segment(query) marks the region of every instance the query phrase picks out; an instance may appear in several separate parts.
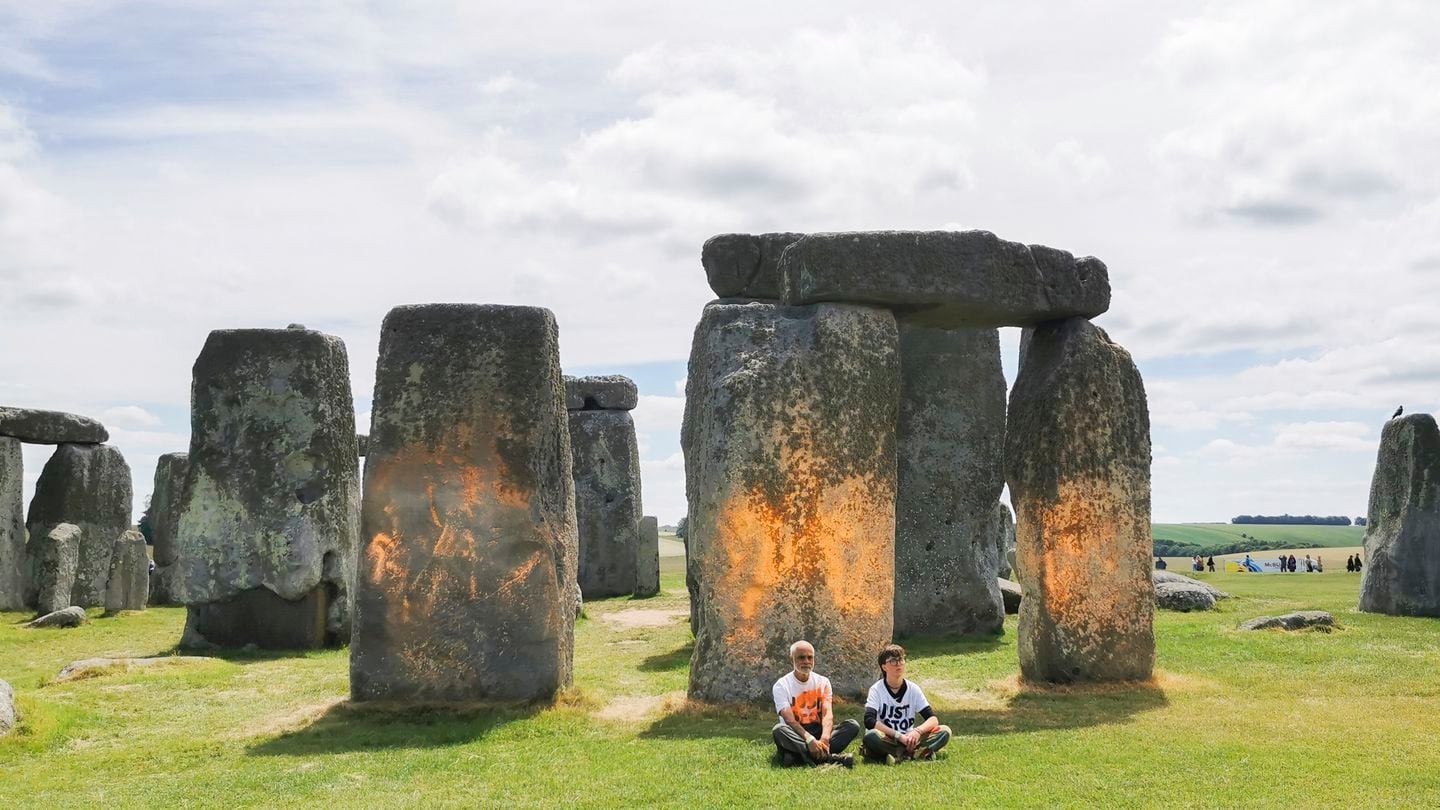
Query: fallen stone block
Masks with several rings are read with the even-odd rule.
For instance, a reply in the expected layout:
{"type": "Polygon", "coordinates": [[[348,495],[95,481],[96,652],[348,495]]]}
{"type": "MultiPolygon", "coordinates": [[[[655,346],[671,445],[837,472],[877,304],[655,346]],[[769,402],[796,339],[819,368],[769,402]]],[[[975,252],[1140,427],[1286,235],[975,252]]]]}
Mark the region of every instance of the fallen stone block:
{"type": "Polygon", "coordinates": [[[1324,611],[1300,611],[1272,617],[1263,615],[1239,624],[1239,629],[1249,631],[1256,630],[1279,629],[1290,631],[1314,627],[1328,630],[1335,626],[1333,615],[1324,611]]]}
{"type": "Polygon", "coordinates": [[[176,656],[137,657],[123,657],[113,658],[101,657],[78,660],[66,665],[50,683],[59,683],[90,678],[101,675],[182,664],[218,662],[223,659],[204,656],[176,656]]]}
{"type": "Polygon", "coordinates": [[[1169,571],[1152,570],[1151,575],[1152,581],[1157,587],[1162,583],[1177,583],[1200,588],[1211,594],[1215,600],[1228,599],[1231,595],[1207,583],[1184,575],[1169,571]]]}
{"type": "Polygon", "coordinates": [[[52,627],[59,628],[67,628],[80,626],[88,620],[84,609],[78,606],[71,606],[61,610],[55,611],[39,617],[25,624],[24,627],[35,629],[52,627]]]}
{"type": "Polygon", "coordinates": [[[1200,611],[1213,609],[1216,603],[1216,598],[1210,589],[1199,585],[1172,581],[1155,582],[1155,590],[1156,606],[1169,610],[1183,612],[1200,611]]]}
{"type": "Polygon", "coordinates": [[[1020,585],[1012,580],[1001,578],[997,580],[1002,596],[1006,615],[1013,615],[1018,614],[1022,600],[1023,593],[1020,585]]]}

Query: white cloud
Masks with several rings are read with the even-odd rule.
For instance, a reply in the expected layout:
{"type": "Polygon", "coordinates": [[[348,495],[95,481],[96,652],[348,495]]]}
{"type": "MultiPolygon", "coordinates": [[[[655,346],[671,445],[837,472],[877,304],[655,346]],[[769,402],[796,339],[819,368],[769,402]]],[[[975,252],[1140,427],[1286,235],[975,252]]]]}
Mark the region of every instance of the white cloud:
{"type": "Polygon", "coordinates": [[[101,415],[101,421],[109,427],[139,430],[159,426],[163,423],[159,418],[140,406],[129,405],[107,408],[101,415]]]}

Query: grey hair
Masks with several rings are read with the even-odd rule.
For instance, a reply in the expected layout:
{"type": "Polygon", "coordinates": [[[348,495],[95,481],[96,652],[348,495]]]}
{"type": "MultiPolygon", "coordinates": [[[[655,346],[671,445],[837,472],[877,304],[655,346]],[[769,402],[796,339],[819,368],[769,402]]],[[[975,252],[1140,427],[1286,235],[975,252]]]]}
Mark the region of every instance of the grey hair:
{"type": "Polygon", "coordinates": [[[798,648],[802,645],[809,646],[813,649],[813,645],[804,640],[798,640],[791,644],[789,648],[789,654],[791,658],[793,658],[798,648]]]}

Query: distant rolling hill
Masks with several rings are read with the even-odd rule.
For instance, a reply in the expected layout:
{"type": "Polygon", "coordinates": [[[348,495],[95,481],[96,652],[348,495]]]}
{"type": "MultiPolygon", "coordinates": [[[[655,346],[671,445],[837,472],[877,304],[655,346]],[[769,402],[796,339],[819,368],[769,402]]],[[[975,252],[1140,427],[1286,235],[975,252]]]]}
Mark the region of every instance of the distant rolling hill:
{"type": "Polygon", "coordinates": [[[1242,533],[1263,542],[1280,542],[1289,548],[1324,547],[1352,547],[1362,545],[1366,527],[1356,526],[1281,525],[1232,524],[1225,523],[1189,523],[1185,524],[1152,524],[1152,538],[1195,545],[1204,549],[1215,548],[1247,540],[1242,533]]]}

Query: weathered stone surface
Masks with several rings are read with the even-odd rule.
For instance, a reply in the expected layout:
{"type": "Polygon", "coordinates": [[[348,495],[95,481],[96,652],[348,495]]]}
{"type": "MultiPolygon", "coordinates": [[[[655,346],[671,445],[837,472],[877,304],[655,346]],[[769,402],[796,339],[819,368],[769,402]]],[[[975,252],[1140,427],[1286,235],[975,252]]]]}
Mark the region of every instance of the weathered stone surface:
{"type": "Polygon", "coordinates": [[[159,457],[155,472],[149,511],[151,523],[152,551],[156,568],[151,580],[150,604],[162,605],[175,604],[172,582],[177,570],[174,565],[178,556],[176,536],[182,493],[189,466],[187,453],[167,453],[159,457]]]}
{"type": "Polygon", "coordinates": [[[50,628],[68,628],[80,626],[88,620],[84,609],[78,606],[70,606],[63,609],[51,612],[41,616],[25,624],[24,627],[33,629],[50,628]]]}
{"type": "Polygon", "coordinates": [[[1360,611],[1407,616],[1440,616],[1440,430],[1430,414],[1412,414],[1390,420],[1383,429],[1370,492],[1367,526],[1364,543],[1364,565],[1359,604],[1360,611]]]}
{"type": "Polygon", "coordinates": [[[657,595],[660,591],[659,576],[659,532],[657,519],[652,516],[643,516],[639,522],[638,537],[636,552],[636,582],[634,590],[634,597],[644,598],[657,595]]]}
{"type": "Polygon", "coordinates": [[[108,432],[101,423],[91,418],[63,412],[0,406],[0,436],[14,437],[26,443],[49,444],[99,444],[108,441],[108,432]]]}
{"type": "Polygon", "coordinates": [[[249,589],[266,588],[283,601],[300,602],[321,586],[328,592],[327,631],[335,642],[349,637],[348,595],[358,534],[359,486],[353,408],[346,350],[341,339],[315,331],[296,328],[215,330],[209,336],[193,367],[191,440],[186,481],[180,495],[171,596],[189,606],[225,603],[249,589]]]}
{"type": "Polygon", "coordinates": [[[73,524],[81,530],[75,579],[68,604],[86,607],[103,605],[114,541],[131,526],[132,484],[130,468],[117,448],[107,445],[60,444],[44,466],[37,482],[27,518],[27,529],[30,537],[44,537],[60,523],[73,524]]]}
{"type": "Polygon", "coordinates": [[[6,736],[18,726],[20,719],[20,715],[17,708],[13,689],[8,682],[0,678],[0,737],[6,736]]]}
{"type": "Polygon", "coordinates": [[[299,599],[288,600],[263,587],[248,589],[220,602],[187,605],[187,621],[181,643],[182,647],[216,647],[237,648],[252,645],[263,649],[280,650],[315,649],[337,641],[329,630],[328,621],[332,601],[338,597],[335,587],[323,582],[299,599]]]}
{"type": "Polygon", "coordinates": [[[869,307],[827,304],[805,307],[714,302],[706,306],[692,343],[682,437],[689,508],[687,543],[695,596],[692,624],[696,634],[688,694],[704,700],[749,701],[767,693],[775,678],[789,668],[788,644],[802,637],[817,646],[820,671],[830,677],[837,693],[857,695],[875,681],[874,655],[892,637],[894,592],[895,421],[898,414],[900,371],[897,330],[891,312],[869,307]]]}
{"type": "Polygon", "coordinates": [[[1010,398],[1005,458],[1012,503],[1016,508],[1018,572],[1025,595],[1020,614],[1018,644],[1022,676],[1028,680],[1056,682],[1149,679],[1155,655],[1153,621],[1155,597],[1151,577],[1149,414],[1142,379],[1129,354],[1090,322],[1077,318],[1036,327],[1010,398]]]}
{"type": "Polygon", "coordinates": [[[569,411],[568,418],[573,464],[576,514],[579,541],[578,574],[583,597],[587,600],[633,594],[637,582],[638,524],[642,515],[640,470],[635,427],[627,411],[569,411]]]}
{"type": "Polygon", "coordinates": [[[705,242],[702,248],[702,263],[711,289],[721,298],[747,298],[777,301],[783,293],[779,267],[780,257],[784,249],[805,235],[798,233],[770,233],[757,235],[732,233],[713,236],[705,242]]]}
{"type": "Polygon", "coordinates": [[[19,611],[25,608],[27,583],[26,568],[26,537],[24,521],[23,488],[23,460],[20,440],[8,437],[0,437],[0,611],[19,611]]]}
{"type": "Polygon", "coordinates": [[[368,447],[368,435],[362,434],[356,434],[356,448],[358,457],[363,457],[367,455],[368,447]]]}
{"type": "Polygon", "coordinates": [[[59,683],[90,678],[113,673],[180,665],[220,662],[220,657],[168,655],[152,657],[91,658],[74,661],[64,667],[51,683],[59,683]]]}
{"type": "Polygon", "coordinates": [[[997,583],[1001,591],[1005,613],[1009,615],[1018,614],[1022,600],[1023,593],[1020,585],[1012,580],[1000,578],[997,583]]]}
{"type": "Polygon", "coordinates": [[[632,410],[638,405],[638,388],[631,379],[622,375],[596,375],[598,376],[564,377],[567,409],[571,411],[613,410],[626,411],[632,410]]]}
{"type": "Polygon", "coordinates": [[[1333,615],[1324,611],[1299,611],[1274,617],[1262,616],[1247,621],[1239,625],[1239,629],[1248,631],[1273,629],[1296,630],[1312,627],[1317,627],[1327,630],[1335,626],[1333,615]]]}
{"type": "Polygon", "coordinates": [[[397,307],[387,315],[381,333],[362,518],[364,545],[356,591],[356,622],[351,647],[351,692],[354,700],[471,700],[528,699],[549,696],[571,682],[577,562],[573,480],[555,321],[549,310],[531,307],[460,305],[397,307]]]}
{"type": "Polygon", "coordinates": [[[1154,583],[1156,605],[1160,608],[1175,611],[1186,612],[1208,610],[1215,608],[1216,598],[1211,590],[1196,583],[1192,584],[1172,581],[1164,581],[1154,583]]]}
{"type": "Polygon", "coordinates": [[[34,604],[39,614],[48,614],[70,606],[76,575],[83,532],[77,525],[61,523],[51,528],[43,535],[37,535],[29,542],[27,563],[29,572],[27,603],[34,604]]]}
{"type": "Polygon", "coordinates": [[[114,541],[104,605],[107,612],[116,612],[124,610],[143,610],[147,605],[149,593],[149,559],[144,538],[138,530],[128,530],[114,541]]]}
{"type": "Polygon", "coordinates": [[[877,231],[809,234],[785,249],[780,261],[784,302],[791,305],[827,301],[850,301],[890,307],[911,322],[952,328],[971,327],[1025,326],[1077,316],[1092,317],[1109,309],[1110,291],[1107,267],[1096,258],[1076,258],[1065,251],[1004,241],[987,231],[933,232],[877,231]]]}
{"type": "Polygon", "coordinates": [[[1206,591],[1217,600],[1230,598],[1229,594],[1207,583],[1174,572],[1157,570],[1152,569],[1151,574],[1152,581],[1157,587],[1162,583],[1177,583],[1200,588],[1206,591]]]}
{"type": "Polygon", "coordinates": [[[997,329],[949,330],[908,324],[902,320],[898,328],[902,375],[899,415],[896,430],[897,460],[895,598],[894,632],[899,636],[922,634],[994,634],[1003,630],[1003,604],[996,580],[1000,566],[999,552],[989,531],[995,502],[1004,485],[1003,463],[1006,385],[1002,370],[997,329]]]}
{"type": "Polygon", "coordinates": [[[1004,579],[1012,579],[1015,575],[1014,562],[1016,543],[1016,534],[1014,517],[1008,505],[1001,501],[996,501],[991,513],[989,526],[987,531],[996,548],[999,561],[999,578],[1004,579]]]}

